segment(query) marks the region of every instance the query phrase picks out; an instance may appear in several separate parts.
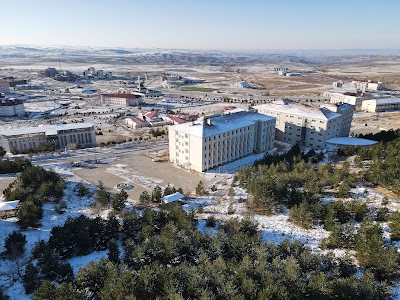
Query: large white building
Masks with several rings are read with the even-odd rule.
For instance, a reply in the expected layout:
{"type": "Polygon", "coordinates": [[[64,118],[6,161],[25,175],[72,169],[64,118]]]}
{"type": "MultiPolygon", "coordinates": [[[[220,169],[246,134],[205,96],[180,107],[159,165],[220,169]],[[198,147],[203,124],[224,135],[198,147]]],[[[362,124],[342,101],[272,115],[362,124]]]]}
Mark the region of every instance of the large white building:
{"type": "Polygon", "coordinates": [[[332,90],[324,91],[323,96],[330,99],[330,103],[344,103],[349,104],[354,106],[356,111],[361,111],[362,109],[362,105],[363,101],[376,98],[373,94],[368,94],[355,91],[349,91],[337,89],[338,90],[334,89],[332,90]]]}
{"type": "Polygon", "coordinates": [[[77,145],[81,147],[90,147],[96,145],[96,140],[94,124],[90,123],[75,123],[77,124],[49,125],[45,125],[37,127],[31,127],[0,131],[0,143],[8,153],[25,153],[31,150],[35,150],[43,148],[45,146],[50,146],[54,149],[59,149],[67,147],[69,145],[77,145]]]}
{"type": "Polygon", "coordinates": [[[207,116],[200,120],[169,127],[169,145],[170,161],[179,166],[200,172],[205,171],[254,153],[267,151],[273,148],[275,132],[275,118],[253,112],[243,111],[238,112],[212,116],[207,116]]]}
{"type": "Polygon", "coordinates": [[[101,94],[101,100],[102,104],[114,105],[121,106],[139,106],[142,101],[143,101],[143,97],[142,96],[128,93],[118,93],[114,94],[101,94]]]}
{"type": "Polygon", "coordinates": [[[23,102],[19,100],[11,99],[6,99],[4,96],[3,98],[0,94],[0,117],[1,117],[24,116],[25,112],[25,110],[23,102]]]}
{"type": "Polygon", "coordinates": [[[324,149],[326,140],[334,137],[345,136],[349,136],[350,129],[354,108],[351,104],[325,104],[318,108],[307,107],[299,104],[295,104],[287,100],[282,100],[267,104],[260,105],[253,107],[260,113],[265,114],[276,118],[276,132],[275,139],[290,144],[297,144],[315,149],[324,149]]]}
{"type": "Polygon", "coordinates": [[[367,100],[363,101],[361,110],[363,111],[370,112],[380,112],[394,110],[399,110],[400,108],[400,98],[380,98],[382,99],[377,99],[367,100]]]}

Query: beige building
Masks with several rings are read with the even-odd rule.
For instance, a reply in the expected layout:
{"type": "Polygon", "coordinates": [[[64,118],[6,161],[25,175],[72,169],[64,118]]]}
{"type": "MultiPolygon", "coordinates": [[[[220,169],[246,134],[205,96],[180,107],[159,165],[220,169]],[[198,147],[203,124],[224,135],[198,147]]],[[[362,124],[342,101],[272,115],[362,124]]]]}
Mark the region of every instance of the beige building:
{"type": "Polygon", "coordinates": [[[381,99],[376,99],[363,101],[362,106],[362,111],[371,112],[380,112],[394,110],[399,110],[400,108],[400,98],[383,98],[381,99]]]}
{"type": "Polygon", "coordinates": [[[356,80],[352,82],[356,88],[362,91],[376,91],[381,90],[384,88],[384,84],[382,82],[370,80],[356,80]]]}
{"type": "Polygon", "coordinates": [[[256,112],[242,111],[238,112],[212,116],[208,116],[196,121],[173,126],[169,127],[169,143],[170,161],[176,165],[182,167],[200,172],[205,171],[233,161],[256,152],[264,152],[273,148],[275,131],[275,118],[256,113],[256,112]]]}
{"type": "Polygon", "coordinates": [[[37,127],[32,127],[0,131],[0,143],[8,153],[25,153],[31,150],[37,150],[44,146],[52,146],[53,149],[61,149],[66,147],[69,145],[77,145],[81,147],[93,147],[96,143],[94,124],[90,123],[78,123],[76,124],[54,125],[45,125],[37,127]]]}
{"type": "Polygon", "coordinates": [[[253,107],[260,113],[265,114],[276,118],[276,132],[275,139],[293,145],[298,143],[301,146],[309,147],[315,149],[324,149],[326,140],[334,137],[345,136],[349,136],[354,107],[348,104],[327,104],[323,105],[319,108],[314,108],[308,107],[286,100],[282,100],[267,104],[260,105],[253,107]]]}
{"type": "Polygon", "coordinates": [[[139,106],[142,101],[143,101],[143,97],[139,95],[129,94],[124,93],[124,94],[116,93],[118,94],[101,94],[101,100],[102,104],[114,105],[121,106],[139,106]]]}
{"type": "Polygon", "coordinates": [[[358,92],[342,91],[334,90],[324,91],[323,96],[330,99],[330,103],[344,103],[352,105],[355,107],[355,111],[361,111],[362,103],[365,100],[372,99],[376,98],[371,94],[367,94],[358,92]]]}

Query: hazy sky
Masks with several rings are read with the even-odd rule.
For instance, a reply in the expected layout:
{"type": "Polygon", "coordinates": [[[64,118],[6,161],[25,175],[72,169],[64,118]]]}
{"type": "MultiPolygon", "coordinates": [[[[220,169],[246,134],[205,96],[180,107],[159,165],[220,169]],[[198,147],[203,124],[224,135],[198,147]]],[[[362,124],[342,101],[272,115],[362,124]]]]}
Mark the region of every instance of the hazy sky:
{"type": "Polygon", "coordinates": [[[400,48],[400,0],[371,1],[367,0],[230,0],[113,0],[69,0],[65,1],[49,0],[19,0],[17,1],[1,1],[0,30],[0,44],[70,45],[77,46],[143,48],[247,49],[345,49],[400,48]]]}

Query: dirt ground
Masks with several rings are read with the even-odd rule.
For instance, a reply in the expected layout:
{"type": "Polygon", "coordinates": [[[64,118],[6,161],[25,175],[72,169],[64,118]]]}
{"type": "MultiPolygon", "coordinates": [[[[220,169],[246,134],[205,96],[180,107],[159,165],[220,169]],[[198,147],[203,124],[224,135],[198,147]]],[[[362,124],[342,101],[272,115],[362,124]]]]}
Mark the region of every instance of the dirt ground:
{"type": "Polygon", "coordinates": [[[89,182],[96,184],[101,180],[107,189],[111,192],[118,192],[114,187],[121,182],[129,182],[134,188],[126,191],[132,200],[138,200],[140,194],[145,190],[150,192],[157,184],[163,188],[169,184],[177,188],[181,186],[185,193],[189,194],[193,191],[200,180],[205,181],[203,175],[178,168],[166,161],[162,162],[153,162],[147,150],[133,152],[129,155],[124,156],[105,164],[94,164],[87,167],[73,169],[73,172],[89,182]]]}

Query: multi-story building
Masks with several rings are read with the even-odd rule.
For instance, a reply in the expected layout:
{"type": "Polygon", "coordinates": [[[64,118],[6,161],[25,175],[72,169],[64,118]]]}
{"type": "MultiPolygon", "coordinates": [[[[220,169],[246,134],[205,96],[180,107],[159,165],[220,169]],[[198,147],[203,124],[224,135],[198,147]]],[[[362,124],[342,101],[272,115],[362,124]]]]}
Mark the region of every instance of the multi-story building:
{"type": "Polygon", "coordinates": [[[375,99],[363,101],[361,110],[363,111],[370,112],[380,112],[394,110],[399,110],[400,108],[400,98],[383,98],[381,99],[375,99]]]}
{"type": "Polygon", "coordinates": [[[2,117],[23,116],[25,114],[25,110],[23,102],[21,100],[9,99],[6,98],[0,94],[0,117],[2,117]]]}
{"type": "Polygon", "coordinates": [[[253,153],[268,151],[273,148],[275,131],[275,118],[264,115],[251,111],[242,111],[238,112],[204,117],[203,119],[169,127],[169,145],[170,161],[179,166],[200,172],[208,170],[233,161],[253,153]]]}
{"type": "Polygon", "coordinates": [[[37,127],[31,127],[0,131],[0,146],[1,144],[8,153],[25,153],[31,150],[36,150],[45,148],[49,146],[53,149],[59,149],[67,147],[69,145],[75,145],[81,147],[90,147],[96,145],[96,140],[94,124],[90,123],[79,123],[75,124],[51,125],[45,125],[37,127]]]}
{"type": "Polygon", "coordinates": [[[299,104],[295,104],[287,100],[281,101],[276,101],[270,104],[259,105],[254,107],[259,113],[265,114],[276,118],[276,132],[275,139],[284,142],[291,144],[297,144],[315,149],[324,149],[326,140],[333,137],[345,136],[349,135],[354,106],[347,104],[337,104],[323,105],[318,108],[307,107],[299,104]]]}
{"type": "Polygon", "coordinates": [[[15,79],[15,78],[11,76],[12,77],[5,77],[2,79],[0,79],[0,86],[9,87],[15,87],[17,85],[21,84],[25,84],[28,82],[25,80],[19,79],[15,79]]]}
{"type": "Polygon", "coordinates": [[[121,106],[139,106],[142,101],[143,101],[143,97],[139,95],[132,94],[126,93],[118,93],[116,94],[101,94],[101,100],[102,104],[116,105],[121,106]]]}
{"type": "Polygon", "coordinates": [[[376,97],[375,96],[371,94],[363,93],[356,91],[355,92],[343,90],[328,90],[323,93],[323,96],[330,99],[330,103],[346,103],[354,106],[356,111],[361,111],[362,103],[365,100],[373,99],[376,97]]]}
{"type": "Polygon", "coordinates": [[[356,80],[352,82],[356,88],[362,91],[367,91],[365,90],[372,91],[376,91],[384,89],[384,85],[382,82],[370,80],[356,80]]]}

